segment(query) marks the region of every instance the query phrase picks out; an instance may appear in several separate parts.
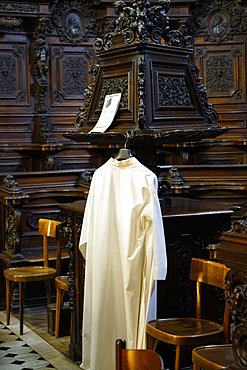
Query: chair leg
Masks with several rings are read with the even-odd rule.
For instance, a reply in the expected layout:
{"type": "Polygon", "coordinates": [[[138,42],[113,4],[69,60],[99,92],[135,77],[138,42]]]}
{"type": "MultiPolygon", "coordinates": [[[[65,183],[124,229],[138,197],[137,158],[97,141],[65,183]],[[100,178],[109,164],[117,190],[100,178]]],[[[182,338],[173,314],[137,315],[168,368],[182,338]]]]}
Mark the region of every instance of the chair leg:
{"type": "Polygon", "coordinates": [[[193,370],[200,370],[201,368],[202,367],[195,365],[197,364],[193,364],[193,370]]]}
{"type": "Polygon", "coordinates": [[[19,284],[19,312],[20,328],[20,335],[24,334],[23,333],[23,310],[24,294],[24,287],[22,283],[20,281],[19,284]]]}
{"type": "Polygon", "coordinates": [[[182,362],[182,358],[181,354],[182,348],[180,345],[177,345],[176,348],[175,366],[175,370],[180,370],[181,368],[182,362]]]}
{"type": "Polygon", "coordinates": [[[50,280],[46,281],[45,280],[46,293],[47,299],[47,303],[48,305],[51,304],[51,291],[50,280]]]}
{"type": "Polygon", "coordinates": [[[6,322],[7,320],[7,325],[11,324],[10,323],[10,301],[11,297],[10,288],[10,280],[6,279],[6,311],[7,317],[6,322]]]}
{"type": "Polygon", "coordinates": [[[152,349],[150,350],[156,351],[157,346],[159,342],[160,341],[150,335],[147,334],[147,349],[152,349]]]}
{"type": "Polygon", "coordinates": [[[62,291],[58,286],[57,288],[56,305],[55,325],[55,337],[58,337],[59,335],[59,329],[60,317],[60,313],[62,302],[62,291]]]}

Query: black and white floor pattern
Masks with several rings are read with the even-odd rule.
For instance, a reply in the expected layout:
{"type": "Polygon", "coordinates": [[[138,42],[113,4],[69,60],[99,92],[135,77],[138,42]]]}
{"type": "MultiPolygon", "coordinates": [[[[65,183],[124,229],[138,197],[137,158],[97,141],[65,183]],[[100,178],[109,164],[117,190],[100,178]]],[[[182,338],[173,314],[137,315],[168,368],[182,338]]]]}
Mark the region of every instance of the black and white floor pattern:
{"type": "Polygon", "coordinates": [[[0,366],[1,370],[10,370],[14,369],[18,370],[47,369],[54,369],[54,366],[47,361],[21,339],[16,335],[7,327],[0,322],[0,366]]]}
{"type": "Polygon", "coordinates": [[[24,324],[24,331],[23,335],[19,335],[19,320],[15,317],[11,315],[10,321],[10,325],[6,325],[6,311],[0,311],[0,370],[46,370],[50,369],[65,370],[79,370],[79,365],[75,363],[56,349],[49,343],[43,339],[24,324]]]}

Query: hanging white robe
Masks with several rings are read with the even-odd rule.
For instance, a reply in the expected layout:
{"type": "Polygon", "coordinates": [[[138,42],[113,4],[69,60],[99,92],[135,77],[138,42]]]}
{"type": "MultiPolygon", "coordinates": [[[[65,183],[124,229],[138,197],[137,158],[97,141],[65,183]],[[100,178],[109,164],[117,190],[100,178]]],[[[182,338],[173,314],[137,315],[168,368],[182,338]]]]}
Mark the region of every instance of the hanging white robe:
{"type": "Polygon", "coordinates": [[[157,176],[144,166],[135,158],[119,161],[112,158],[95,171],[91,184],[84,215],[79,246],[81,252],[86,260],[83,321],[82,334],[82,361],[81,368],[88,370],[115,370],[115,340],[122,338],[126,340],[126,347],[132,349],[146,349],[146,327],[147,317],[151,295],[154,290],[155,280],[166,278],[167,264],[165,241],[161,212],[157,192],[157,176]]]}

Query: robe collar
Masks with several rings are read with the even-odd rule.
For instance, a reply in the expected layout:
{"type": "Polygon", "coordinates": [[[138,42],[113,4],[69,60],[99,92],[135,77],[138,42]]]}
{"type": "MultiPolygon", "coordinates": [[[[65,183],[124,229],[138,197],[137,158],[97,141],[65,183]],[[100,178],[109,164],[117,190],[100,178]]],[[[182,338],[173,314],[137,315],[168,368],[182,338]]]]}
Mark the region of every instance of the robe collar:
{"type": "Polygon", "coordinates": [[[134,166],[136,166],[138,162],[138,160],[134,157],[132,157],[125,160],[120,160],[120,161],[116,159],[112,158],[111,158],[105,163],[107,164],[114,167],[123,168],[134,166]]]}

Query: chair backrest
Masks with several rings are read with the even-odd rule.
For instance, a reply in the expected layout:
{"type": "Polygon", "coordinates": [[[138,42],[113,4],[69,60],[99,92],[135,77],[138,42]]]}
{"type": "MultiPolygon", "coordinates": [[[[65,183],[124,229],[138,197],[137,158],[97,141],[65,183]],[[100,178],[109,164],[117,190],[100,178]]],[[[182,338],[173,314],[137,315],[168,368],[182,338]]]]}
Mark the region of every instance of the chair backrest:
{"type": "Polygon", "coordinates": [[[163,363],[162,359],[159,354],[151,350],[136,350],[126,349],[126,343],[124,339],[118,339],[116,342],[116,370],[161,370],[163,367],[163,363]]]}
{"type": "Polygon", "coordinates": [[[47,219],[39,219],[39,234],[43,236],[43,249],[44,267],[48,267],[49,263],[48,242],[48,237],[50,237],[56,239],[57,246],[56,261],[56,269],[57,275],[60,275],[61,271],[61,222],[47,219]]]}
{"type": "MultiPolygon", "coordinates": [[[[191,262],[190,279],[196,281],[196,317],[199,318],[201,317],[201,297],[202,283],[217,287],[225,290],[225,279],[226,275],[230,269],[223,264],[214,261],[197,258],[192,258],[191,262]]],[[[223,325],[225,336],[225,342],[229,342],[230,310],[228,303],[226,301],[224,316],[224,321],[223,325]]]]}

